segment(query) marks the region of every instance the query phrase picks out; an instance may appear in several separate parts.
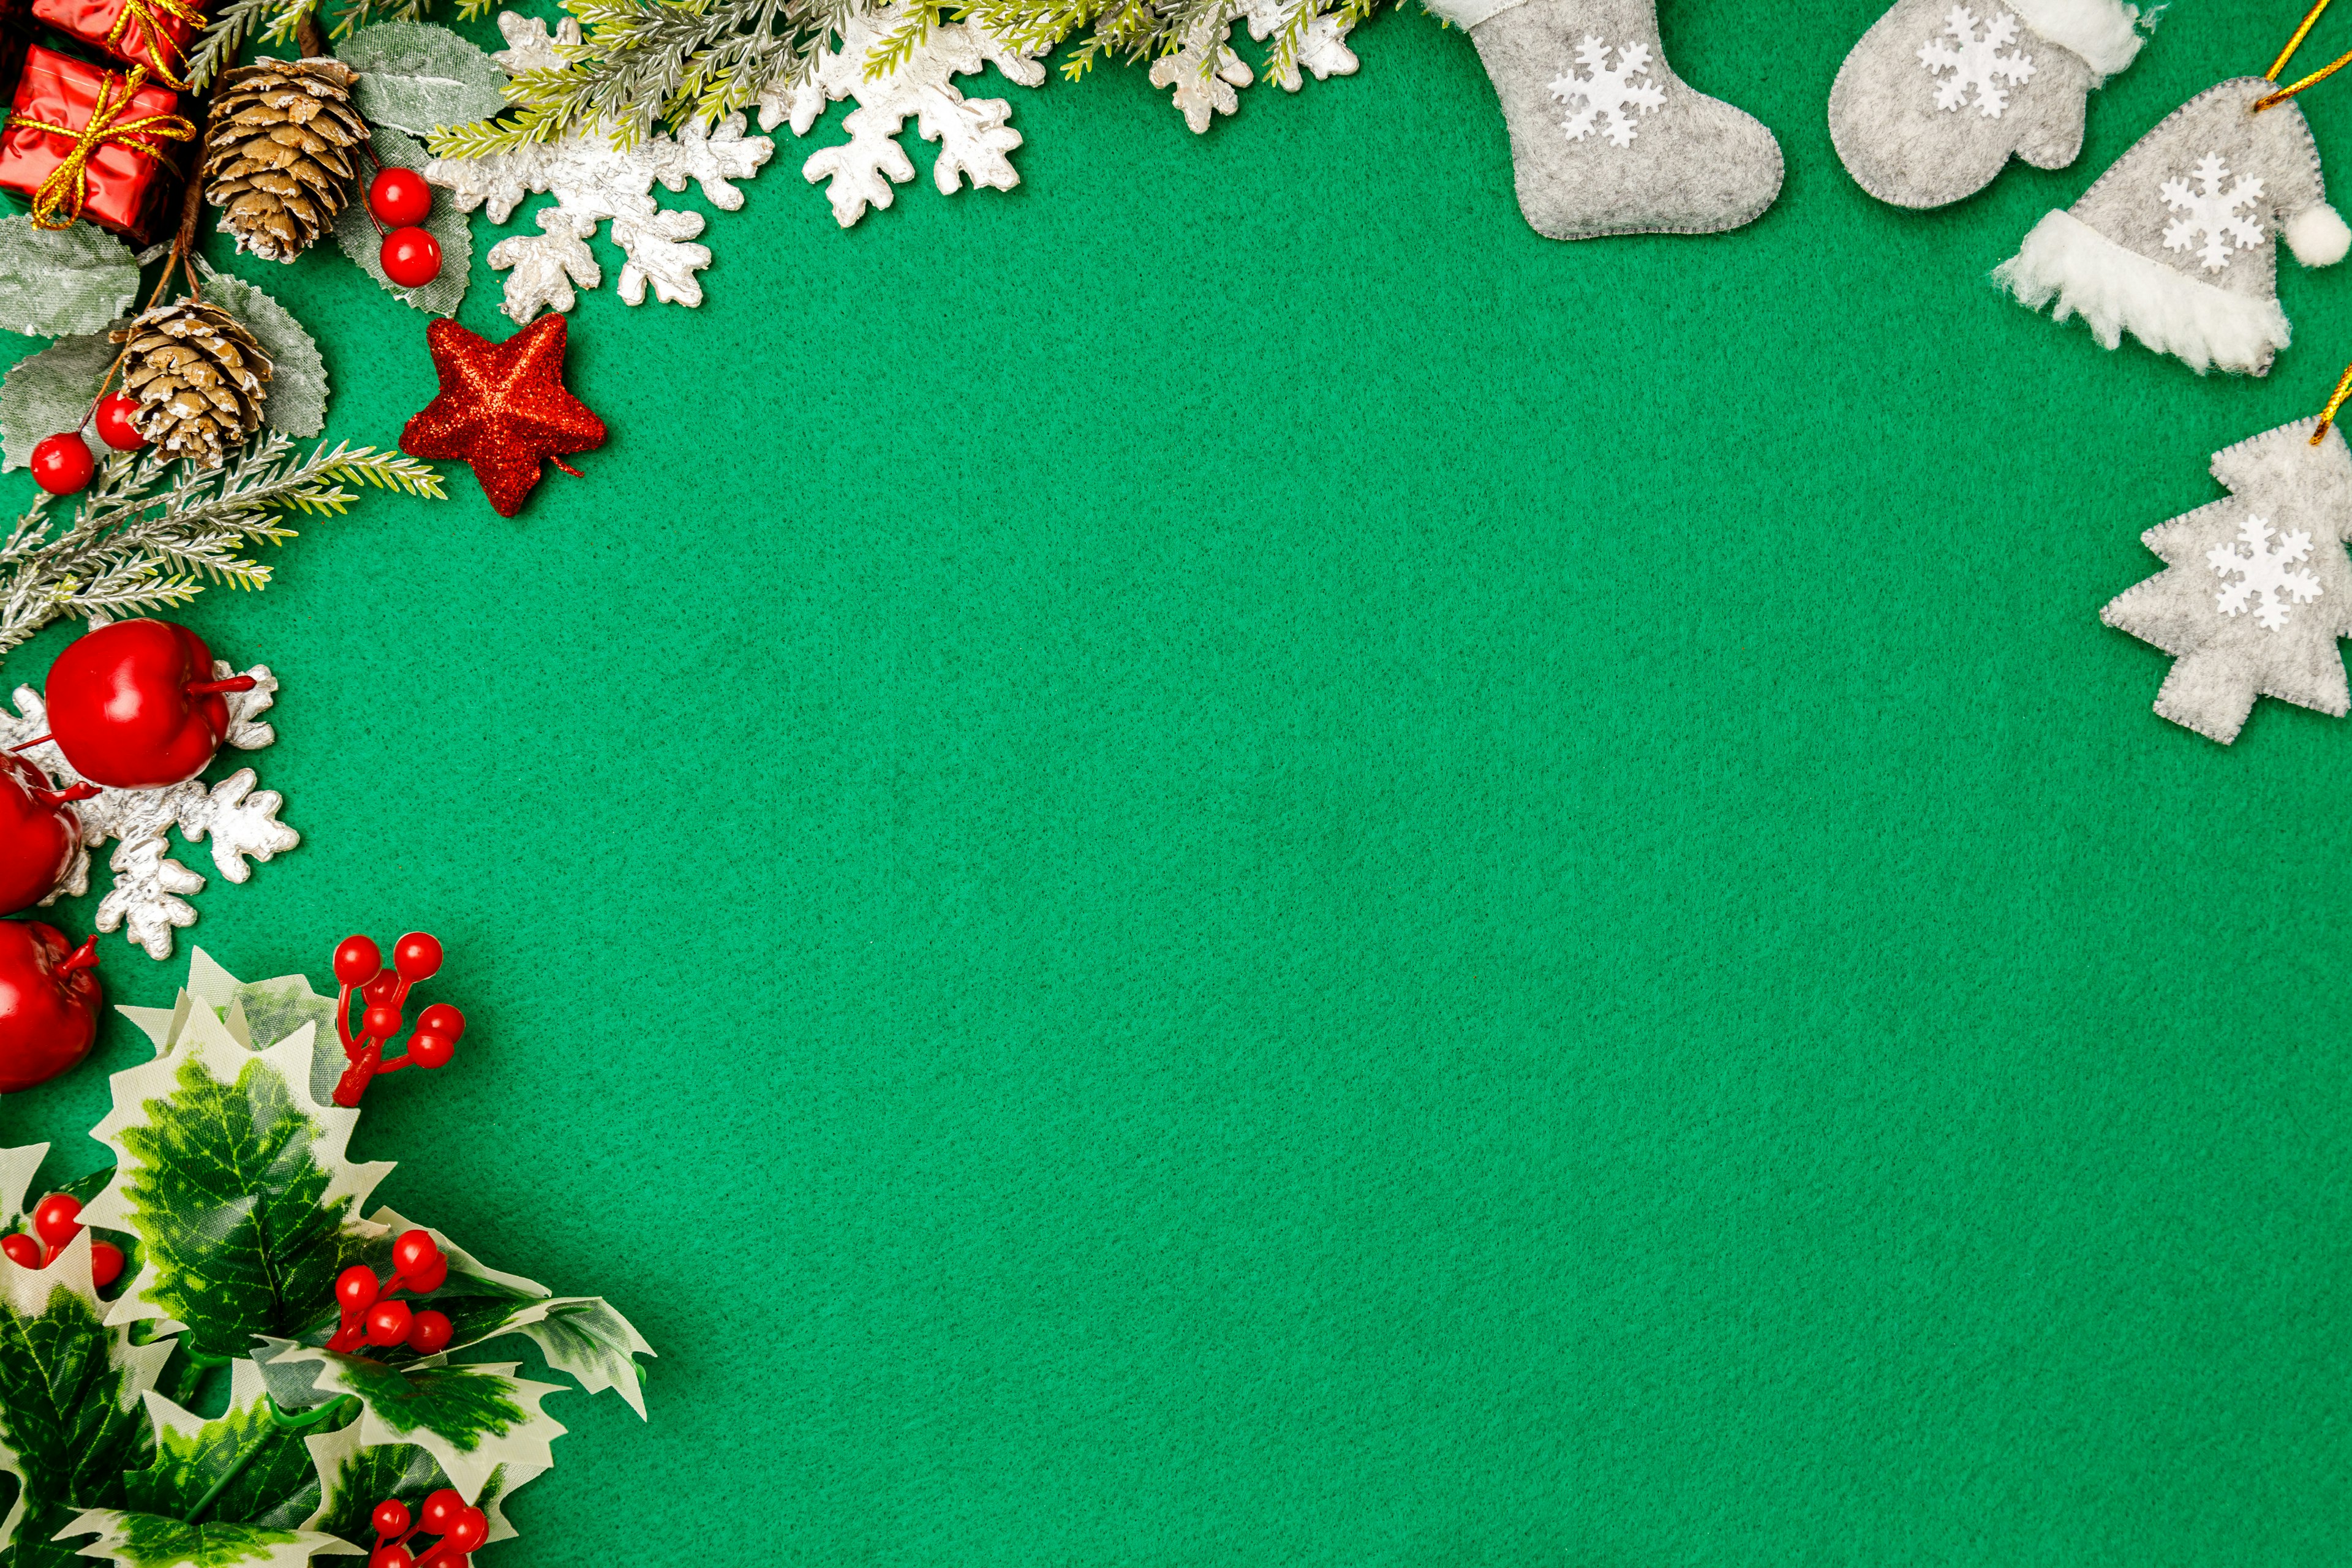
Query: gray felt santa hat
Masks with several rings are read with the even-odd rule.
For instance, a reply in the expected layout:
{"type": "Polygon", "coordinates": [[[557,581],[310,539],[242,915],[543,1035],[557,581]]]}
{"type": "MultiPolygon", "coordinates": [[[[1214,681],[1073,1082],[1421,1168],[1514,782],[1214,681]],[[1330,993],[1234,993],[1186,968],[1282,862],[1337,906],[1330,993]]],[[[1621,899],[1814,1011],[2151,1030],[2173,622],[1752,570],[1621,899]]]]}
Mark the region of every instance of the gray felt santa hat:
{"type": "Polygon", "coordinates": [[[2179,356],[2201,373],[2211,365],[2260,375],[2291,340],[2291,327],[2276,296],[2275,245],[2282,236],[2301,264],[2332,266],[2352,249],[2352,231],[2327,202],[2316,148],[2302,111],[2291,99],[2256,109],[2279,89],[2264,78],[2224,81],[2185,104],[2131,147],[2068,212],[2050,212],[1993,277],[2031,309],[2053,303],[2057,321],[2080,313],[2103,344],[2113,350],[2126,331],[2152,349],[2179,356]]]}

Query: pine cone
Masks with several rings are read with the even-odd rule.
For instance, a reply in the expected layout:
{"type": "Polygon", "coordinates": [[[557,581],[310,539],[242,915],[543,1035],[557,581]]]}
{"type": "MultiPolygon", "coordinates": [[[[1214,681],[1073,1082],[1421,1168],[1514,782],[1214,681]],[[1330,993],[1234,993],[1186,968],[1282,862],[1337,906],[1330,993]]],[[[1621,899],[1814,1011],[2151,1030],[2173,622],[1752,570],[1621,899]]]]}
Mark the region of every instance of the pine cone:
{"type": "Polygon", "coordinates": [[[221,227],[258,258],[290,262],[329,229],[349,199],[357,171],[354,150],[369,140],[364,121],[350,99],[356,73],[331,58],[282,61],[268,58],[222,72],[206,129],[202,173],[206,201],[222,209],[221,227]]]}
{"type": "Polygon", "coordinates": [[[159,450],[215,468],[259,427],[273,365],[250,332],[224,309],[197,300],[183,300],[151,310],[112,335],[112,342],[128,344],[124,364],[124,391],[140,404],[130,418],[135,429],[159,450]]]}

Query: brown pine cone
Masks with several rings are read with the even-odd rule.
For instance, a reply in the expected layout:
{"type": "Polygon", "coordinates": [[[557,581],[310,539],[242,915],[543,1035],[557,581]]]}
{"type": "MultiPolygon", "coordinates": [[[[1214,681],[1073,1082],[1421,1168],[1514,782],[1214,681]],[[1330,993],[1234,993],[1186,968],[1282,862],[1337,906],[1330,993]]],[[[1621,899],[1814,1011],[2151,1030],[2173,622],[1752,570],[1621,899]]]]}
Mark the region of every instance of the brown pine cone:
{"type": "Polygon", "coordinates": [[[159,451],[216,467],[259,427],[273,366],[250,332],[223,308],[199,300],[183,300],[151,310],[113,334],[113,342],[128,344],[123,366],[125,393],[139,402],[130,422],[159,451]]]}
{"type": "Polygon", "coordinates": [[[258,258],[289,262],[325,233],[351,197],[368,131],[350,97],[356,73],[331,58],[283,61],[267,58],[221,73],[207,126],[201,174],[206,201],[222,209],[221,227],[258,258]]]}

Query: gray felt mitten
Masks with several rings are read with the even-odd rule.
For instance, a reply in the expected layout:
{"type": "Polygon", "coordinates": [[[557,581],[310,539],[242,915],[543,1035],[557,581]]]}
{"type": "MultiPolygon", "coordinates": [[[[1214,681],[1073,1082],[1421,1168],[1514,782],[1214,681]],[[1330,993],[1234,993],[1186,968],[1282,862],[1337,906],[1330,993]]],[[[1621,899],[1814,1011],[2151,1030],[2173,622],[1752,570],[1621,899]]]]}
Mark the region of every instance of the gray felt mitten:
{"type": "Polygon", "coordinates": [[[2305,118],[2293,100],[2255,113],[2252,106],[2276,89],[2268,79],[2249,78],[2222,82],[2179,109],[2133,146],[2067,212],[2048,213],[1993,277],[2032,309],[2054,303],[2056,320],[2081,313],[2101,342],[2113,350],[2126,331],[2149,347],[2181,358],[2201,373],[2210,365],[2262,375],[2292,336],[2276,295],[2275,241],[2281,235],[2304,266],[2332,266],[2352,247],[2352,231],[2327,203],[2317,152],[2305,118]]]}
{"type": "Polygon", "coordinates": [[[2102,612],[2102,620],[2177,658],[2154,705],[2157,713],[2225,744],[2236,739],[2257,696],[2267,695],[2340,718],[2347,712],[2347,684],[2336,639],[2352,634],[2352,564],[2344,546],[2352,534],[2352,458],[2340,431],[2331,426],[2316,447],[2310,441],[2316,419],[2307,417],[2227,448],[2214,457],[2210,470],[2233,494],[2167,522],[2142,535],[2168,568],[2115,598],[2102,612]]]}
{"type": "Polygon", "coordinates": [[[1928,209],[1958,201],[1989,184],[2014,153],[2034,166],[2053,170],[2073,163],[2082,146],[2087,94],[2130,64],[2141,44],[2136,6],[2109,0],[1898,0],[1851,50],[1832,89],[1828,121],[1834,146],[1848,173],[1871,195],[1896,205],[1928,209]]]}
{"type": "Polygon", "coordinates": [[[1469,32],[1499,97],[1510,135],[1518,202],[1530,226],[1550,238],[1577,239],[1619,234],[1718,232],[1750,223],[1769,208],[1780,191],[1784,168],[1779,145],[1769,131],[1748,114],[1685,85],[1663,59],[1654,0],[1430,0],[1430,9],[1469,32]]]}

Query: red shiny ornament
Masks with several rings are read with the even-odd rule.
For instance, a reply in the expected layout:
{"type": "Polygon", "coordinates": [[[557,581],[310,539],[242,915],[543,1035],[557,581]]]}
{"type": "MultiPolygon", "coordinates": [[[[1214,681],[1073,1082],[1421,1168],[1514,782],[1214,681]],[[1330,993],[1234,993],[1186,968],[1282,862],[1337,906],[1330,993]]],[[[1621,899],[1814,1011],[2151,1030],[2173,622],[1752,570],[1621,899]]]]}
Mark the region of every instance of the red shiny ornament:
{"type": "Polygon", "coordinates": [[[390,1499],[377,1504],[371,1519],[376,1532],[380,1537],[397,1537],[407,1532],[411,1521],[410,1510],[399,1499],[390,1499]]]}
{"type": "Polygon", "coordinates": [[[448,1262],[446,1256],[436,1256],[433,1260],[415,1273],[402,1277],[400,1282],[406,1289],[420,1295],[427,1294],[439,1289],[446,1280],[448,1270],[448,1262]]]}
{"type": "Polygon", "coordinates": [[[429,978],[439,970],[444,957],[442,944],[428,933],[412,932],[403,936],[394,946],[394,964],[402,978],[413,983],[429,978]]]}
{"type": "Polygon", "coordinates": [[[365,1037],[380,1040],[387,1039],[398,1031],[403,1022],[401,1009],[388,1005],[370,1007],[363,1012],[362,1031],[365,1037]]]}
{"type": "Polygon", "coordinates": [[[35,481],[46,491],[56,496],[79,492],[90,482],[95,471],[95,462],[86,443],[78,433],[68,432],[48,437],[35,446],[29,461],[35,481]]]}
{"type": "Polygon", "coordinates": [[[425,1271],[444,1255],[430,1234],[419,1227],[400,1233],[394,1243],[392,1259],[395,1274],[404,1279],[425,1271]]]}
{"type": "Polygon", "coordinates": [[[406,1056],[419,1066],[429,1070],[445,1067],[454,1058],[454,1043],[444,1037],[426,1032],[419,1032],[412,1037],[406,1047],[406,1056]]]}
{"type": "Polygon", "coordinates": [[[428,232],[416,226],[394,228],[382,242],[379,260],[388,279],[404,288],[418,288],[437,279],[443,263],[439,242],[428,232]]]}
{"type": "Polygon", "coordinates": [[[371,211],[383,224],[397,228],[423,224],[431,210],[431,186],[413,169],[387,165],[380,170],[370,184],[368,198],[371,211]]]}
{"type": "Polygon", "coordinates": [[[543,459],[577,476],[562,457],[600,447],[605,438],[604,425],[562,384],[567,320],[549,313],[503,342],[495,344],[442,318],[427,326],[428,345],[440,378],[440,394],[406,424],[400,448],[411,456],[467,461],[495,510],[513,517],[541,476],[543,459]]]}
{"type": "Polygon", "coordinates": [[[14,1093],[47,1080],[83,1059],[95,1040],[102,1003],[102,990],[90,967],[96,963],[94,937],[77,949],[57,929],[37,921],[0,921],[0,1093],[14,1093]]]}
{"type": "Polygon", "coordinates": [[[364,984],[361,988],[362,999],[371,1006],[389,1005],[399,990],[400,978],[395,971],[386,970],[378,973],[375,978],[364,984]]]}
{"type": "Polygon", "coordinates": [[[82,1207],[80,1201],[68,1194],[58,1193],[45,1197],[35,1208],[32,1218],[34,1233],[50,1247],[64,1247],[83,1229],[78,1218],[82,1207]]]}
{"type": "Polygon", "coordinates": [[[438,1535],[449,1533],[455,1522],[467,1509],[463,1497],[453,1489],[444,1488],[430,1493],[423,1505],[421,1521],[424,1532],[438,1535]]]}
{"type": "Polygon", "coordinates": [[[93,1288],[103,1289],[120,1277],[125,1265],[125,1256],[120,1248],[108,1242],[97,1241],[91,1245],[89,1253],[93,1288]]]}
{"type": "Polygon", "coordinates": [[[446,1348],[453,1337],[454,1327],[447,1316],[435,1310],[416,1311],[412,1319],[406,1341],[408,1347],[421,1354],[436,1354],[446,1348]]]}
{"type": "Polygon", "coordinates": [[[468,1507],[452,1523],[441,1545],[463,1552],[469,1552],[482,1544],[487,1535],[487,1521],[485,1513],[478,1508],[468,1507]]]}
{"type": "Polygon", "coordinates": [[[43,1254],[41,1245],[33,1237],[25,1234],[13,1232],[0,1237],[0,1253],[21,1267],[37,1268],[41,1267],[43,1254]]]}
{"type": "Polygon", "coordinates": [[[369,1343],[379,1346],[389,1346],[401,1343],[406,1339],[411,1326],[412,1310],[406,1302],[394,1300],[378,1301],[367,1313],[365,1322],[365,1338],[369,1343]]]}
{"type": "Polygon", "coordinates": [[[146,439],[134,426],[132,418],[141,406],[137,400],[124,394],[115,393],[103,397],[97,405],[95,423],[97,434],[109,447],[118,451],[134,451],[146,445],[146,439]]]}
{"type": "Polygon", "coordinates": [[[117,788],[158,789],[193,778],[210,763],[229,727],[231,715],[221,692],[251,689],[254,678],[213,679],[211,652],[202,639],[186,627],[154,619],[121,620],[79,638],[61,652],[49,672],[45,691],[52,736],[74,770],[96,784],[117,788]]]}
{"type": "Polygon", "coordinates": [[[338,1275],[335,1290],[338,1305],[344,1313],[363,1313],[375,1303],[380,1292],[380,1285],[374,1274],[363,1265],[352,1265],[338,1275]]]}
{"type": "Polygon", "coordinates": [[[47,776],[26,757],[0,752],[0,915],[34,906],[55,890],[70,864],[82,830],[70,803],[98,795],[96,786],[81,785],[62,793],[53,788],[47,776]]]}
{"type": "Polygon", "coordinates": [[[464,1036],[467,1022],[461,1011],[449,1004],[433,1004],[420,1013],[417,1022],[419,1031],[441,1037],[454,1043],[464,1036]]]}
{"type": "Polygon", "coordinates": [[[414,1568],[415,1558],[406,1547],[397,1544],[386,1544],[377,1548],[370,1556],[368,1568],[414,1568]]]}

